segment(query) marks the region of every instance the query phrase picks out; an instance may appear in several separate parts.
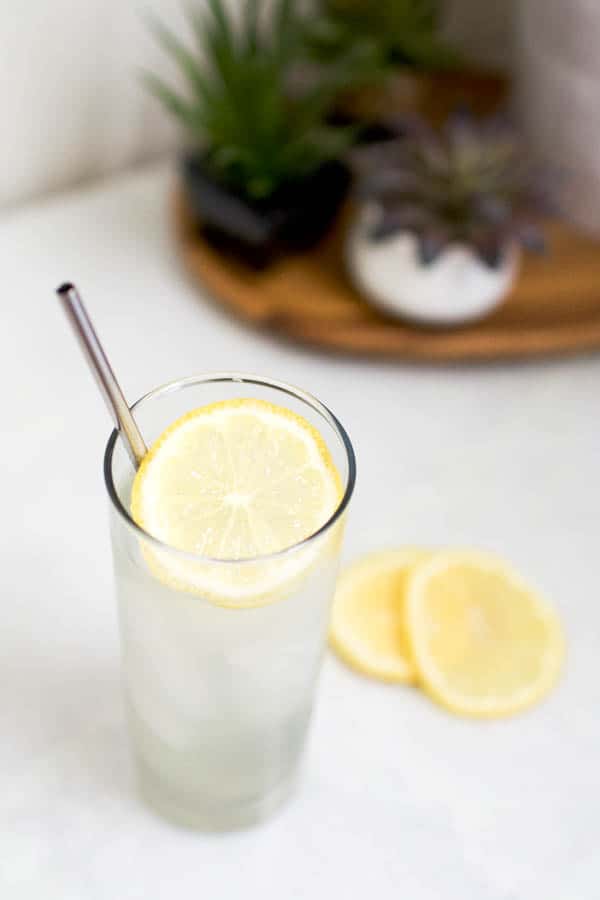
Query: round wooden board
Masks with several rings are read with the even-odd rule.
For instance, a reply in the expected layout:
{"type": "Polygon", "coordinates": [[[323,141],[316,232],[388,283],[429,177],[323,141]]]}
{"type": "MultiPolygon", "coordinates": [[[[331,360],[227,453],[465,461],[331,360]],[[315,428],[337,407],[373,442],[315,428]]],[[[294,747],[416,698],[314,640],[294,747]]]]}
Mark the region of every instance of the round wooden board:
{"type": "Polygon", "coordinates": [[[340,352],[425,361],[487,360],[570,353],[600,349],[600,244],[578,233],[563,223],[548,224],[549,255],[525,258],[518,284],[505,304],[491,316],[474,325],[444,331],[419,328],[384,315],[366,303],[350,283],[345,273],[343,247],[348,215],[342,216],[335,230],[313,251],[280,260],[264,271],[254,271],[232,257],[221,254],[204,240],[190,217],[181,191],[177,193],[174,206],[176,233],[183,257],[192,276],[229,310],[249,322],[305,343],[340,352]]]}

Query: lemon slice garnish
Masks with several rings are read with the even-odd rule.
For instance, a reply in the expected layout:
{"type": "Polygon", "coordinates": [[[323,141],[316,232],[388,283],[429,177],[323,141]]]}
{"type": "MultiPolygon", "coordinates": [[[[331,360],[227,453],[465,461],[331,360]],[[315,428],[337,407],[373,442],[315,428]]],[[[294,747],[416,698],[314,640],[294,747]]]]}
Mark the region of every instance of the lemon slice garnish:
{"type": "Polygon", "coordinates": [[[482,717],[500,717],[515,713],[533,704],[545,695],[557,679],[564,656],[564,640],[558,616],[535,591],[504,562],[493,556],[475,551],[454,551],[436,554],[416,567],[409,577],[406,594],[406,631],[421,686],[435,700],[454,713],[482,717]]]}
{"type": "Polygon", "coordinates": [[[334,602],[330,634],[331,645],[343,660],[358,671],[371,677],[390,682],[413,683],[417,678],[405,629],[405,591],[408,576],[417,563],[429,557],[424,550],[407,548],[402,550],[377,552],[365,556],[346,569],[339,581],[334,602]]]}
{"type": "Polygon", "coordinates": [[[197,561],[148,544],[144,554],[155,575],[171,586],[202,595],[217,603],[230,606],[245,606],[274,599],[314,562],[326,543],[331,548],[335,527],[329,536],[275,559],[259,559],[297,545],[320,529],[332,517],[342,497],[341,480],[322,435],[310,423],[289,410],[261,400],[244,398],[219,402],[189,412],[166,429],[150,449],[137,472],[132,489],[131,512],[135,521],[148,533],[170,547],[213,560],[234,560],[239,564],[197,561]]]}

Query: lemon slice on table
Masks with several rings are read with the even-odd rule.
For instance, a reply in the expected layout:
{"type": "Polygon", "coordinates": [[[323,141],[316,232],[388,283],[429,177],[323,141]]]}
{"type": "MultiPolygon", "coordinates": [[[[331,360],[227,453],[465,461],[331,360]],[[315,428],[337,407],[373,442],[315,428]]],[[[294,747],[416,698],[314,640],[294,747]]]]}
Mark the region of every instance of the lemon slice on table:
{"type": "Polygon", "coordinates": [[[333,607],[330,637],[331,646],[345,662],[361,673],[387,682],[412,683],[417,679],[405,630],[405,590],[408,577],[415,565],[430,556],[425,550],[407,548],[398,550],[372,553],[360,559],[345,570],[339,580],[333,607]]]}
{"type": "MultiPolygon", "coordinates": [[[[131,510],[133,518],[145,531],[169,546],[215,560],[253,560],[291,547],[314,533],[332,516],[342,497],[341,479],[322,436],[311,424],[289,410],[258,399],[236,399],[215,403],[189,412],[166,429],[146,455],[136,475],[132,489],[131,510]]],[[[271,600],[305,570],[322,550],[322,543],[316,548],[312,545],[278,558],[228,565],[192,559],[147,544],[144,554],[155,575],[171,586],[201,594],[216,603],[229,606],[246,606],[271,600]]]]}
{"type": "Polygon", "coordinates": [[[422,688],[435,700],[452,712],[463,715],[495,718],[515,713],[529,706],[546,694],[557,678],[564,657],[564,640],[557,615],[521,577],[496,557],[476,551],[450,551],[436,554],[415,568],[408,580],[406,598],[406,625],[413,658],[422,688]]]}

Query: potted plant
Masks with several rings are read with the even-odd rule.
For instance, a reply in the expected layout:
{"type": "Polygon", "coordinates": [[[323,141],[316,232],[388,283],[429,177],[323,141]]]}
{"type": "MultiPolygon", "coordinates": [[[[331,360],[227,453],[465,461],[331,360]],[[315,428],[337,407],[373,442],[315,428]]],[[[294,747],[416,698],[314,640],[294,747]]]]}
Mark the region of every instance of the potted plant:
{"type": "Polygon", "coordinates": [[[479,318],[497,306],[507,294],[517,273],[521,244],[538,252],[544,245],[536,221],[538,213],[548,208],[540,173],[529,160],[514,133],[495,119],[478,124],[470,117],[462,114],[452,117],[442,130],[436,131],[422,123],[413,126],[408,136],[357,151],[355,158],[359,174],[359,212],[348,239],[347,256],[351,274],[364,295],[385,310],[430,325],[453,325],[479,318]]]}
{"type": "Polygon", "coordinates": [[[381,125],[398,114],[417,113],[436,123],[445,120],[452,109],[467,102],[477,114],[493,112],[501,101],[504,93],[502,80],[493,73],[463,71],[459,54],[441,34],[441,0],[316,0],[317,10],[308,30],[308,42],[314,57],[322,63],[351,58],[360,70],[360,84],[344,91],[340,97],[337,109],[341,118],[381,125]]]}
{"type": "Polygon", "coordinates": [[[308,35],[315,55],[326,61],[350,55],[360,55],[365,61],[370,60],[371,71],[375,74],[385,72],[396,67],[405,66],[409,68],[432,70],[454,66],[457,61],[457,54],[439,34],[440,18],[440,0],[378,0],[377,4],[366,0],[317,0],[317,13],[309,27],[308,35]]]}
{"type": "Polygon", "coordinates": [[[151,73],[146,76],[147,85],[181,124],[188,138],[188,151],[183,155],[182,172],[189,207],[205,234],[221,247],[233,250],[253,265],[262,266],[284,251],[308,248],[318,240],[328,228],[346,194],[350,179],[347,167],[339,160],[354,138],[352,130],[331,127],[327,118],[345,74],[341,66],[327,71],[317,82],[306,78],[302,67],[305,51],[303,28],[291,0],[277,0],[270,8],[270,28],[265,23],[262,0],[246,0],[240,22],[233,21],[222,0],[209,0],[207,10],[189,12],[196,48],[190,49],[162,24],[154,22],[154,32],[178,66],[187,83],[187,93],[179,93],[151,73]]]}

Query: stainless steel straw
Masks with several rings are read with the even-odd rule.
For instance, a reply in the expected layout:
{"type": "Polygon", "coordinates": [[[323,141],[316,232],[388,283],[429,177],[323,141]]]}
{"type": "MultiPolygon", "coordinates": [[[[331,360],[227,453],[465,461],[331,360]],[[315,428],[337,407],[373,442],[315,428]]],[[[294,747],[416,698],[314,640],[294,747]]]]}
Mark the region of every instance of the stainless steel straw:
{"type": "Polygon", "coordinates": [[[77,338],[92,369],[110,412],[129,452],[133,465],[137,468],[147,452],[147,447],[127,403],[106,355],[98,338],[77,289],[70,283],[64,283],[56,291],[77,338]]]}

